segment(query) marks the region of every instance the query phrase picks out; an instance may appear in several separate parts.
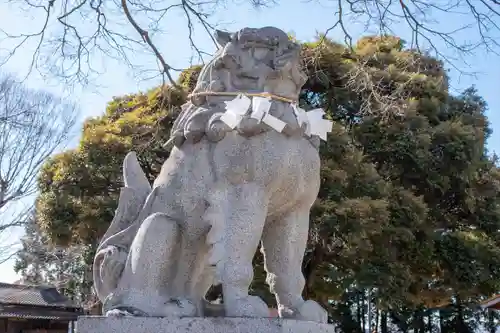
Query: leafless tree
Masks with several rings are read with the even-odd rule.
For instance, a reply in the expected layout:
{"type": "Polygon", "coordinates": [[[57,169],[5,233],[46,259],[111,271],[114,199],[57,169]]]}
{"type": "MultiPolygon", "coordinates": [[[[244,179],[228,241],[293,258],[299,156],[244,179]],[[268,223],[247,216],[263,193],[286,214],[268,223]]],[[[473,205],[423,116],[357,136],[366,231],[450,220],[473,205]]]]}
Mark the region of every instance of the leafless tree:
{"type": "MultiPolygon", "coordinates": [[[[76,119],[76,108],[74,104],[65,102],[51,94],[46,92],[29,89],[13,77],[6,75],[0,75],[0,234],[14,227],[23,226],[32,208],[33,198],[29,197],[36,192],[38,172],[44,161],[58,149],[67,143],[76,119]]],[[[12,244],[2,244],[7,246],[6,251],[12,244]]],[[[2,257],[7,253],[0,251],[2,257]]]]}
{"type": "Polygon", "coordinates": [[[395,35],[406,28],[410,33],[408,47],[423,52],[432,52],[451,66],[455,66],[457,58],[472,54],[479,50],[486,50],[497,54],[500,50],[500,1],[495,0],[373,0],[336,0],[335,21],[331,27],[327,29],[326,34],[335,29],[340,29],[343,33],[347,44],[352,46],[353,38],[347,22],[361,22],[367,31],[383,35],[391,34],[395,35]],[[466,41],[461,34],[468,32],[466,41]],[[456,52],[449,52],[445,54],[445,50],[456,52]]]}
{"type": "MultiPolygon", "coordinates": [[[[12,42],[6,53],[0,55],[0,65],[6,63],[28,43],[34,41],[35,48],[29,70],[37,70],[44,74],[50,73],[69,82],[88,83],[89,79],[99,74],[99,68],[95,68],[93,60],[103,56],[121,60],[136,70],[142,66],[134,62],[134,55],[147,51],[157,61],[160,73],[174,85],[171,73],[174,69],[154,42],[155,36],[168,28],[170,15],[176,12],[184,16],[190,43],[196,55],[202,57],[205,52],[197,47],[193,37],[197,29],[211,34],[216,25],[213,14],[219,7],[227,5],[228,0],[179,0],[175,1],[143,0],[3,0],[12,6],[33,15],[43,15],[40,27],[29,27],[24,31],[13,31],[0,23],[0,40],[12,42]]],[[[456,51],[457,56],[471,53],[482,47],[493,52],[499,52],[500,22],[500,0],[305,0],[318,5],[328,5],[332,10],[332,25],[324,34],[336,29],[343,32],[347,44],[352,45],[354,37],[350,27],[354,21],[363,25],[372,33],[392,34],[406,27],[411,33],[410,48],[430,50],[449,61],[452,66],[457,64],[449,53],[444,54],[444,48],[456,51]],[[465,31],[469,32],[466,41],[459,37],[465,31]],[[443,23],[443,18],[450,19],[443,23]]],[[[243,0],[236,3],[248,3],[256,7],[287,5],[283,0],[243,0]]]]}

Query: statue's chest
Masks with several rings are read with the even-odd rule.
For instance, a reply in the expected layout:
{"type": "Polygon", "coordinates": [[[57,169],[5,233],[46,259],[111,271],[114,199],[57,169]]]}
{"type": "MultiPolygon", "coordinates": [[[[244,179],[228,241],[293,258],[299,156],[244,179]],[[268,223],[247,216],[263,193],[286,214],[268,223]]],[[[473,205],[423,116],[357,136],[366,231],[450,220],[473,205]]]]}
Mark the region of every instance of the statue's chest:
{"type": "Polygon", "coordinates": [[[218,178],[227,179],[230,183],[255,182],[266,186],[275,187],[287,183],[305,183],[312,177],[319,174],[320,163],[318,152],[306,139],[296,138],[289,138],[280,133],[271,131],[249,138],[245,138],[235,133],[230,133],[214,147],[214,167],[218,178]]]}

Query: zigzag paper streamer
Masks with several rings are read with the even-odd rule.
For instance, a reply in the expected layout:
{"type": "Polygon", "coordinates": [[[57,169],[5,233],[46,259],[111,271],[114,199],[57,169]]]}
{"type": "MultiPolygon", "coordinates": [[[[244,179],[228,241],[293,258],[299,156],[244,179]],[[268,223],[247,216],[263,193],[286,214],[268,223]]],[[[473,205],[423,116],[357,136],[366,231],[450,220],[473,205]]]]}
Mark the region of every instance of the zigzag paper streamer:
{"type": "Polygon", "coordinates": [[[323,115],[325,114],[324,110],[319,108],[315,109],[306,112],[307,117],[310,124],[310,131],[311,135],[315,135],[319,136],[322,140],[327,141],[327,133],[332,131],[333,122],[327,119],[323,119],[323,115]]]}
{"type": "Polygon", "coordinates": [[[241,121],[243,117],[247,112],[251,104],[251,100],[247,97],[243,95],[238,95],[236,98],[230,101],[225,101],[226,107],[226,111],[220,118],[220,120],[227,124],[233,130],[241,121]]]}

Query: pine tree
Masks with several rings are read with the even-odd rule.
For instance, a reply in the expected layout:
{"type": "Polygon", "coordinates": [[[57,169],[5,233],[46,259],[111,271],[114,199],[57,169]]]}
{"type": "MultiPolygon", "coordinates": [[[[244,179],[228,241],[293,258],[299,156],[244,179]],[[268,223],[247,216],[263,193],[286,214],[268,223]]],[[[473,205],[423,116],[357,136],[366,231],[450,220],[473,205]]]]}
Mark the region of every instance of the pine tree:
{"type": "Polygon", "coordinates": [[[44,282],[43,269],[45,255],[44,242],[44,237],[38,225],[35,221],[35,216],[32,215],[25,226],[25,236],[21,239],[22,249],[18,252],[14,268],[16,273],[21,274],[23,283],[30,284],[41,284],[44,282]]]}
{"type": "Polygon", "coordinates": [[[50,285],[56,287],[61,292],[73,300],[83,305],[87,305],[89,301],[93,301],[93,297],[91,285],[91,264],[94,252],[92,247],[75,245],[67,248],[56,246],[50,243],[36,222],[34,215],[25,226],[25,234],[21,241],[22,247],[17,254],[14,270],[21,275],[23,284],[44,285],[50,285]]]}

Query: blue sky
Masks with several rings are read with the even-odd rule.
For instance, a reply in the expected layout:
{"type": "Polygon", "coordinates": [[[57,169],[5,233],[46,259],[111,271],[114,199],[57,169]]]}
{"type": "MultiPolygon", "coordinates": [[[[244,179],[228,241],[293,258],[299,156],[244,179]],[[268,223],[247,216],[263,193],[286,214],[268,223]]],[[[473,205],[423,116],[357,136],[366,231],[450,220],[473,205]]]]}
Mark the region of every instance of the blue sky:
{"type": "MultiPolygon", "coordinates": [[[[213,21],[220,23],[224,29],[235,30],[245,26],[256,27],[271,25],[293,33],[300,40],[310,40],[319,32],[324,31],[331,26],[335,19],[334,2],[323,1],[326,5],[313,1],[288,0],[281,2],[289,4],[255,11],[248,5],[232,5],[222,9],[213,17],[213,21]]],[[[26,83],[33,88],[42,88],[71,98],[79,104],[81,109],[80,119],[103,113],[106,103],[114,96],[144,90],[155,85],[158,81],[141,81],[122,62],[107,59],[102,67],[107,71],[99,77],[99,88],[92,85],[84,89],[75,89],[69,92],[65,86],[48,83],[35,74],[29,77],[26,83]]],[[[476,86],[489,105],[488,116],[494,132],[488,144],[490,151],[500,151],[500,116],[497,112],[500,107],[500,56],[480,51],[475,54],[467,57],[464,62],[456,62],[464,71],[478,73],[474,76],[461,76],[456,70],[450,69],[451,86],[458,91],[472,85],[476,86]],[[470,64],[469,68],[465,63],[470,64]]],[[[184,68],[189,64],[191,53],[187,40],[186,23],[181,15],[173,15],[167,21],[166,32],[160,36],[155,36],[155,43],[169,63],[176,67],[184,68]]],[[[17,11],[5,4],[0,4],[0,28],[8,28],[11,33],[21,29],[42,24],[41,18],[17,11]]],[[[7,70],[23,76],[30,60],[31,50],[27,47],[19,52],[15,59],[8,63],[7,70]]],[[[441,13],[435,16],[437,26],[442,26],[444,21],[450,27],[462,24],[463,17],[441,13]]],[[[17,278],[12,270],[12,261],[0,265],[0,281],[11,282],[17,278]]],[[[198,34],[195,36],[197,44],[210,51],[212,47],[206,35],[198,34]]],[[[19,229],[0,237],[0,245],[17,238],[22,234],[19,229]]],[[[360,35],[362,27],[352,22],[346,22],[347,27],[354,37],[360,35]]],[[[404,25],[392,26],[401,38],[409,39],[408,30],[404,25]]],[[[463,40],[473,39],[476,35],[472,29],[461,33],[458,37],[463,40]]],[[[141,54],[137,54],[136,60],[140,62],[151,63],[151,58],[141,54]]],[[[341,41],[343,34],[335,29],[329,36],[341,41]]],[[[442,53],[452,56],[452,51],[442,47],[442,53]]],[[[0,47],[9,47],[5,43],[0,47]]]]}

